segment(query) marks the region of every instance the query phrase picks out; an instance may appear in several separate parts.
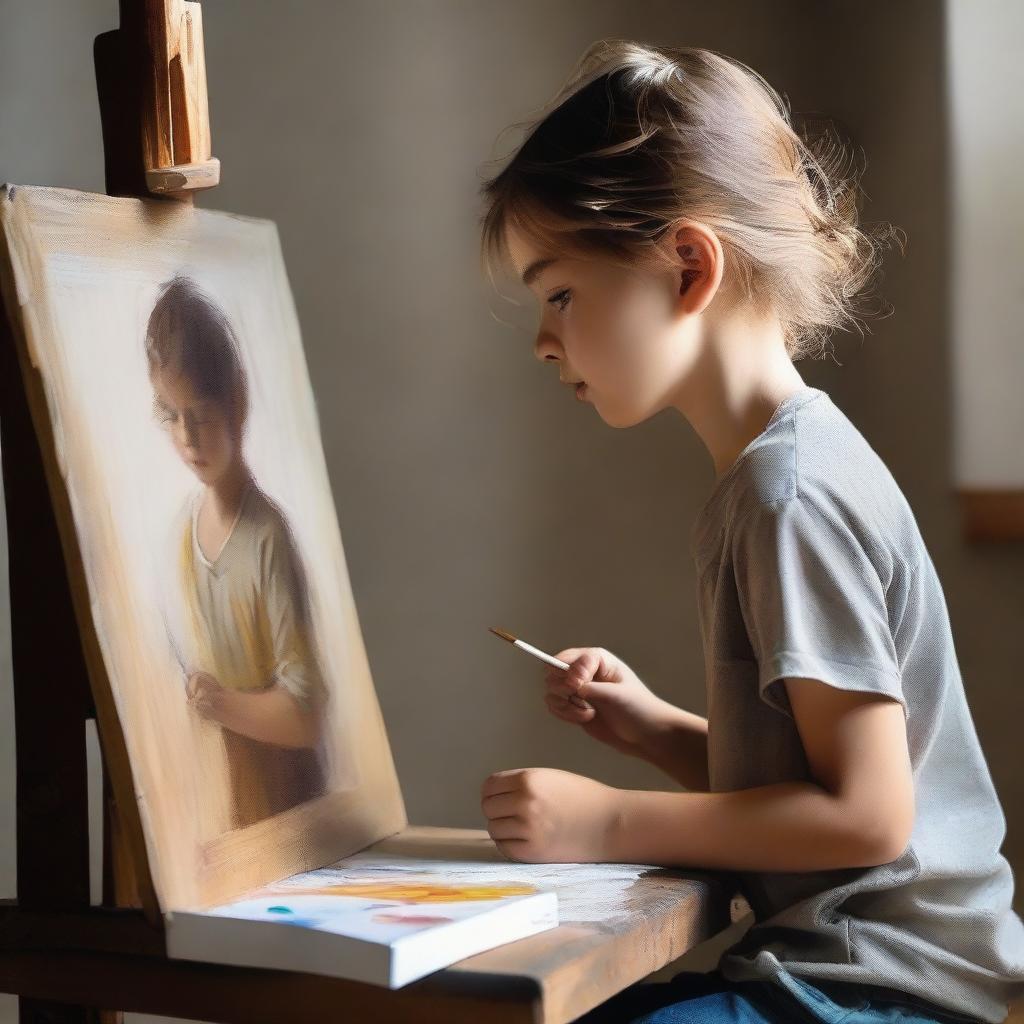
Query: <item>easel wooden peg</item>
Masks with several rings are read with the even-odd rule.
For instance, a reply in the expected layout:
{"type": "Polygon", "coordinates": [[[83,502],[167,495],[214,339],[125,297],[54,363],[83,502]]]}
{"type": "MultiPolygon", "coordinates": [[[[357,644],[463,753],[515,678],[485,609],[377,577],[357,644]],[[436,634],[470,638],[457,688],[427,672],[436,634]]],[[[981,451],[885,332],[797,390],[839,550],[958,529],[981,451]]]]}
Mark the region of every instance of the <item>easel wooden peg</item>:
{"type": "Polygon", "coordinates": [[[164,197],[191,203],[195,192],[216,186],[220,179],[220,161],[212,156],[201,5],[195,0],[120,0],[120,28],[96,37],[94,54],[103,133],[107,194],[143,197],[164,197]]]}

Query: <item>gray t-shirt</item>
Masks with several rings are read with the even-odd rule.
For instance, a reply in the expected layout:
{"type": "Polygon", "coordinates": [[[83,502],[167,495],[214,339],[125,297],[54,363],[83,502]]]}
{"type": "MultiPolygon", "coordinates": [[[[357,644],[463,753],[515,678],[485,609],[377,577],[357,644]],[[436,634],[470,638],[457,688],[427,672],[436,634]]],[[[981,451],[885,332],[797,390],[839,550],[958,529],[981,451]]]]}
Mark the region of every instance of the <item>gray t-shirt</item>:
{"type": "Polygon", "coordinates": [[[1013,873],[1001,850],[1006,824],[966,701],[942,587],[908,502],[882,460],[825,391],[808,386],[787,398],[715,485],[690,531],[706,669],[710,791],[728,791],[792,780],[813,781],[781,679],[811,677],[841,689],[886,694],[903,705],[915,785],[916,815],[910,844],[898,859],[884,865],[814,872],[738,872],[735,877],[755,913],[755,923],[719,960],[720,973],[732,980],[769,979],[797,992],[794,975],[831,994],[855,1001],[857,990],[841,982],[911,993],[932,1006],[994,1023],[1005,1020],[1008,1002],[1024,997],[1024,924],[1012,908],[1013,873]]]}

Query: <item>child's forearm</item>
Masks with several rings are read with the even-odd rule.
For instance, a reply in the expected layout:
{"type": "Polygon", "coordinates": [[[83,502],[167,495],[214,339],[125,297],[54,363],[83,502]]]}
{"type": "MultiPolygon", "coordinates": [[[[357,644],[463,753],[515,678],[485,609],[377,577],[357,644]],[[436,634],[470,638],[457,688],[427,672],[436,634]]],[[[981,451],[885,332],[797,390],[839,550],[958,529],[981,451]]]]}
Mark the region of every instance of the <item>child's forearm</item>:
{"type": "Polygon", "coordinates": [[[254,739],[286,747],[311,747],[317,743],[317,722],[315,714],[301,708],[298,701],[283,687],[275,685],[267,689],[256,691],[233,690],[225,693],[227,699],[220,721],[225,727],[254,739]]]}
{"type": "Polygon", "coordinates": [[[891,861],[899,854],[888,837],[876,835],[842,800],[812,782],[791,781],[719,793],[686,792],[682,793],[618,790],[613,795],[615,805],[609,855],[603,859],[611,861],[741,871],[783,871],[802,872],[870,866],[891,861]]]}
{"type": "Polygon", "coordinates": [[[687,789],[702,792],[709,788],[708,767],[708,719],[664,702],[664,713],[662,719],[646,746],[645,759],[660,769],[687,789]]]}

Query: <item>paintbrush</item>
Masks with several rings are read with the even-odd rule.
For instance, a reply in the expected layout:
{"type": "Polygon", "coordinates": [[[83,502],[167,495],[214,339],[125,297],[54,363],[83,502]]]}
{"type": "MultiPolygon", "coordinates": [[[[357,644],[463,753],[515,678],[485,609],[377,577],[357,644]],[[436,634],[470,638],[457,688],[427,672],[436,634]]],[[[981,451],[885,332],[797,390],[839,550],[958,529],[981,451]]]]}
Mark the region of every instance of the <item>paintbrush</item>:
{"type": "Polygon", "coordinates": [[[183,655],[174,633],[168,624],[166,614],[161,610],[165,630],[172,653],[181,670],[183,683],[187,693],[190,674],[186,666],[183,655]]]}
{"type": "MultiPolygon", "coordinates": [[[[545,662],[563,670],[568,670],[571,665],[517,638],[504,630],[488,627],[491,632],[521,649],[545,662]]],[[[568,699],[572,701],[578,706],[584,709],[588,709],[592,707],[589,703],[573,693],[568,699]]]]}

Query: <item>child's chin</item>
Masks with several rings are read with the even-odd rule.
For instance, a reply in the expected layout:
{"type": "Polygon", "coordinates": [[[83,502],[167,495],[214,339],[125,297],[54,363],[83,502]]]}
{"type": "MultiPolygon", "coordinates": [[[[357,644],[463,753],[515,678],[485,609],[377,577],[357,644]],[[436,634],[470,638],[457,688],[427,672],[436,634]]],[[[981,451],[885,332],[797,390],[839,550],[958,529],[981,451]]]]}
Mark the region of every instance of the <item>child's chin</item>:
{"type": "Polygon", "coordinates": [[[624,429],[636,426],[644,422],[651,417],[652,413],[634,410],[622,409],[607,413],[603,412],[598,407],[598,412],[605,424],[614,428],[624,429]]]}

